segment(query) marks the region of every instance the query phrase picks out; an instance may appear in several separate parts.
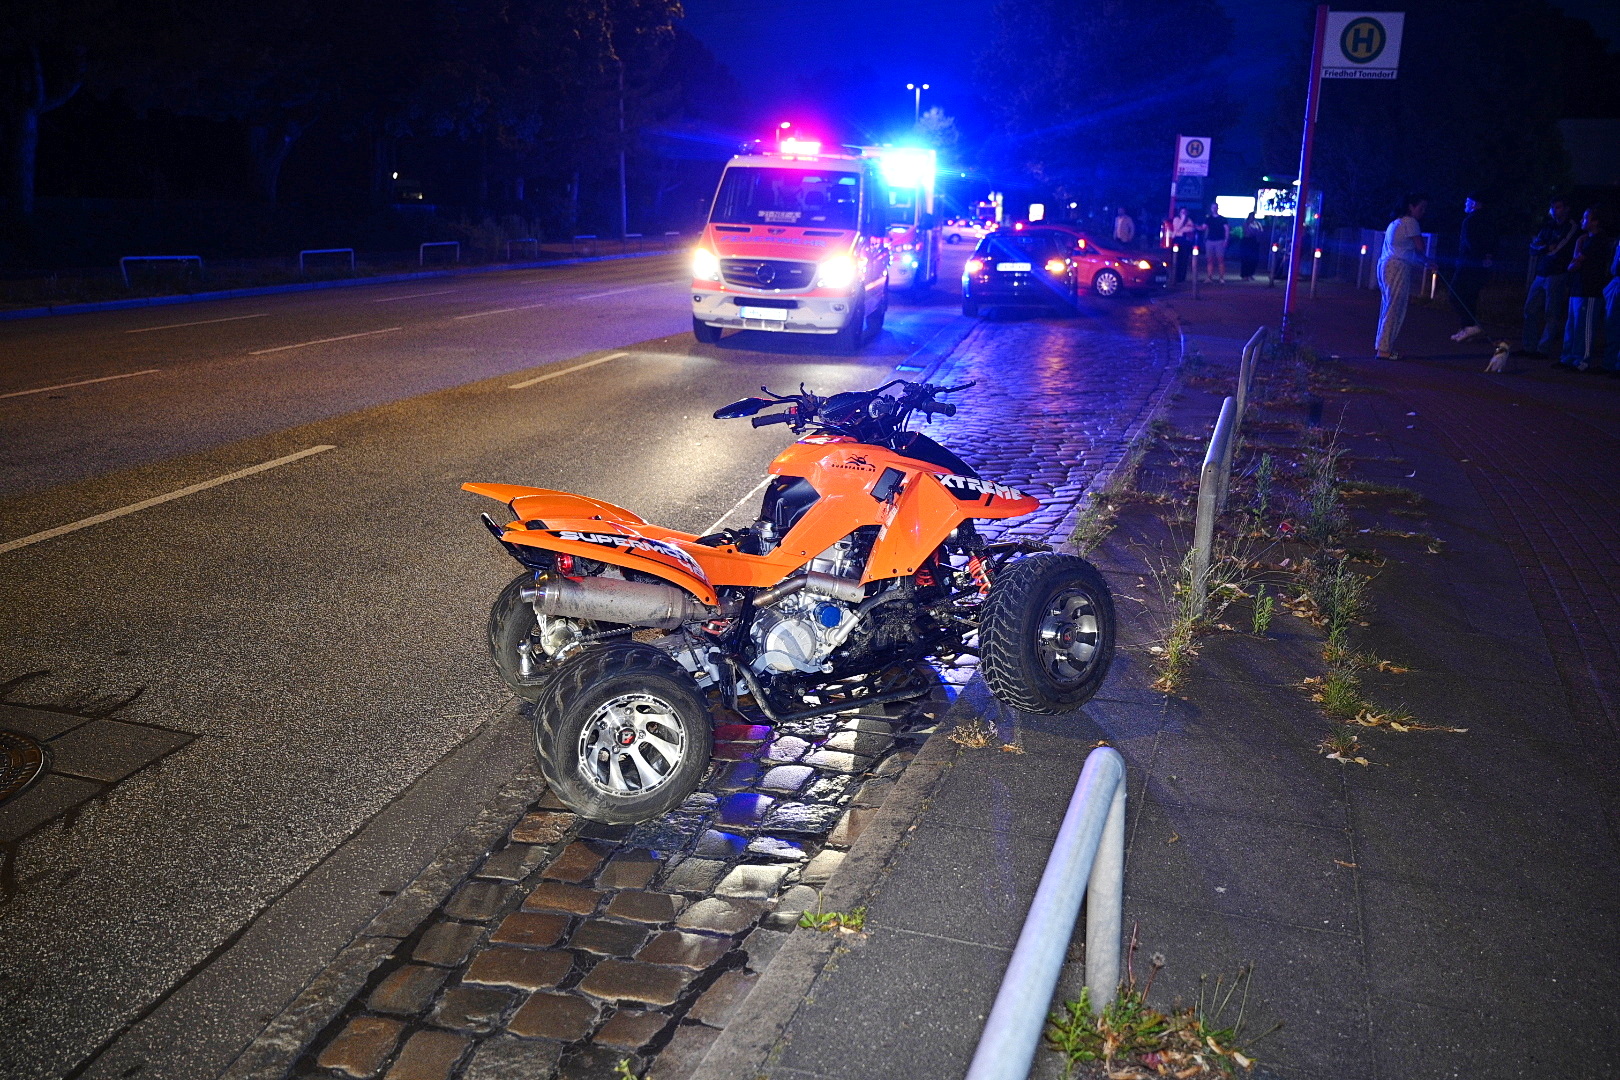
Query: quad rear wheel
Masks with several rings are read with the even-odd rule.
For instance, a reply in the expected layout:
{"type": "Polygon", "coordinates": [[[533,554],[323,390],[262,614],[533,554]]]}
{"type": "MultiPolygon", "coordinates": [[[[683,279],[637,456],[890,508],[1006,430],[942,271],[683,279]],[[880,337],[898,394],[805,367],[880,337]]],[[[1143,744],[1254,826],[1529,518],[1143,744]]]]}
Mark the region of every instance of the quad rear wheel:
{"type": "Polygon", "coordinates": [[[692,676],[666,654],[647,645],[621,642],[587,648],[561,662],[539,696],[533,713],[536,750],[541,771],[553,793],[571,810],[589,820],[612,824],[636,823],[662,814],[681,804],[700,784],[712,752],[711,719],[692,676]]]}
{"type": "Polygon", "coordinates": [[[1044,552],[1011,562],[995,578],[982,611],[980,632],[981,672],[994,695],[1006,704],[1032,713],[1059,714],[1073,711],[1096,694],[1106,676],[1114,652],[1115,614],[1110,592],[1098,571],[1081,557],[1044,552]]]}

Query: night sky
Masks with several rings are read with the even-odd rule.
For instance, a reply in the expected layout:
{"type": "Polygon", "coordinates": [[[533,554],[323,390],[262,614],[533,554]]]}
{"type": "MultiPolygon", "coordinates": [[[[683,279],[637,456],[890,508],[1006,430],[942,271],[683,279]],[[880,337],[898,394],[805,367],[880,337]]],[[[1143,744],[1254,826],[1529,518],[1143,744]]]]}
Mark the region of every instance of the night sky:
{"type": "MultiPolygon", "coordinates": [[[[908,127],[914,104],[906,82],[928,82],[933,88],[922,99],[960,118],[969,132],[985,119],[971,79],[977,41],[990,32],[993,0],[936,0],[927,4],[897,0],[738,0],[685,0],[686,28],[707,44],[737,77],[747,97],[758,106],[764,129],[772,117],[798,121],[802,98],[794,92],[801,82],[826,71],[870,75],[873,93],[889,98],[878,104],[892,139],[908,127]]],[[[1228,71],[1234,91],[1249,103],[1247,117],[1216,151],[1235,154],[1247,165],[1259,162],[1259,122],[1272,110],[1268,94],[1282,80],[1285,66],[1306,63],[1313,4],[1303,0],[1222,0],[1234,23],[1235,39],[1228,71]]],[[[1587,19],[1612,45],[1620,40],[1620,6],[1609,0],[1567,0],[1559,5],[1571,15],[1587,19]]],[[[1399,5],[1369,5],[1367,10],[1399,10],[1399,5]]]]}

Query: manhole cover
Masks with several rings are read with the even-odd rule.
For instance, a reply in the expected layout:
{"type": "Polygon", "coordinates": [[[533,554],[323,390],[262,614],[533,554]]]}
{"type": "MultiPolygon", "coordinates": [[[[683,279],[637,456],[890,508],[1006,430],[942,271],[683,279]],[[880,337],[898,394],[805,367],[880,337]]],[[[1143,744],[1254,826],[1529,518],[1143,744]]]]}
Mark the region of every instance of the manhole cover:
{"type": "Polygon", "coordinates": [[[16,732],[0,730],[0,805],[26,790],[46,770],[46,751],[33,740],[16,732]]]}

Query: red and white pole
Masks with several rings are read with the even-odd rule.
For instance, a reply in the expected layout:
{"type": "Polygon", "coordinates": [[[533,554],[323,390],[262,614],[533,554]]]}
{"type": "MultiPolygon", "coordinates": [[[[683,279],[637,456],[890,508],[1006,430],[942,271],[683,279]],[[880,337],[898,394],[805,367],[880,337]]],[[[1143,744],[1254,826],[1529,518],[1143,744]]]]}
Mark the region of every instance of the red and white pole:
{"type": "Polygon", "coordinates": [[[1314,139],[1314,131],[1320,99],[1326,28],[1329,11],[1327,4],[1317,6],[1310,72],[1309,76],[1295,214],[1292,229],[1292,240],[1285,259],[1285,291],[1281,327],[1284,336],[1288,336],[1293,308],[1297,265],[1304,229],[1304,219],[1309,197],[1310,171],[1314,139]]]}

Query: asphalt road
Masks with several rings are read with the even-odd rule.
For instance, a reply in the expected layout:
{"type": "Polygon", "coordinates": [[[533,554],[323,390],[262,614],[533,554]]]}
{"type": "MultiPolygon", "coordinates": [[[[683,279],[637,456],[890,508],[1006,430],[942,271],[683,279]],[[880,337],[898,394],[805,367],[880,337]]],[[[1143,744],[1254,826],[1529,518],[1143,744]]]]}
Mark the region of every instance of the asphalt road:
{"type": "Polygon", "coordinates": [[[587,491],[677,528],[704,530],[753,491],[784,433],[709,418],[714,407],[766,385],[834,391],[876,384],[932,338],[959,325],[955,298],[946,291],[891,308],[890,329],[856,358],[823,355],[826,340],[741,333],[711,347],[693,343],[680,261],[659,257],[574,267],[0,324],[0,619],[0,679],[48,670],[26,688],[35,701],[142,692],[118,717],[197,735],[191,745],[117,786],[70,825],[53,826],[23,842],[13,865],[17,891],[0,913],[0,1074],[20,1079],[74,1075],[211,1076],[479,807],[529,766],[520,725],[490,670],[481,638],[489,600],[517,569],[476,521],[485,501],[458,490],[473,478],[587,491]],[[20,547],[13,542],[166,496],[176,497],[20,547]],[[211,481],[286,458],[287,462],[208,487],[211,481]]]}

